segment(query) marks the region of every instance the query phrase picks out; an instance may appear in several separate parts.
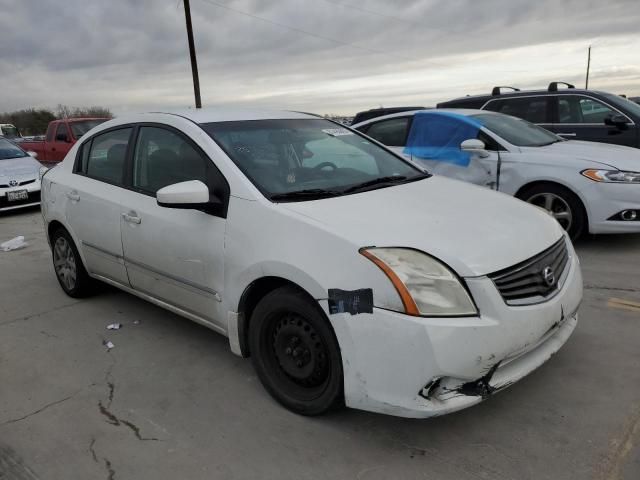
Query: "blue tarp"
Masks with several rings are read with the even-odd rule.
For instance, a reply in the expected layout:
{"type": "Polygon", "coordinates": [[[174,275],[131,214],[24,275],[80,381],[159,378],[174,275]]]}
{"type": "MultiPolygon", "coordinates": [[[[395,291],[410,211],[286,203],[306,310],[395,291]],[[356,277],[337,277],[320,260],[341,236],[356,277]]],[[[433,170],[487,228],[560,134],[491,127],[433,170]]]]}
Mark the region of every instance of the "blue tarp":
{"type": "Polygon", "coordinates": [[[465,140],[477,138],[482,125],[477,119],[455,113],[434,110],[419,112],[415,114],[404,152],[416,159],[420,159],[445,162],[465,167],[469,165],[471,158],[470,153],[460,150],[460,144],[465,140]]]}

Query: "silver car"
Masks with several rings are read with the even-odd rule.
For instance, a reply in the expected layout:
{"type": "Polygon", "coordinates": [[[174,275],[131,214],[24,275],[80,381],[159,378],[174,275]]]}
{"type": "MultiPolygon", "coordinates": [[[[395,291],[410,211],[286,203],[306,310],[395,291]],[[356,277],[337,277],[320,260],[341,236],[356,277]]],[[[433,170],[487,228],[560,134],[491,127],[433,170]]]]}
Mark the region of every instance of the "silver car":
{"type": "Polygon", "coordinates": [[[0,138],[0,211],[10,210],[38,205],[40,202],[41,176],[47,169],[34,158],[35,154],[27,152],[10,141],[4,138],[0,138]]]}

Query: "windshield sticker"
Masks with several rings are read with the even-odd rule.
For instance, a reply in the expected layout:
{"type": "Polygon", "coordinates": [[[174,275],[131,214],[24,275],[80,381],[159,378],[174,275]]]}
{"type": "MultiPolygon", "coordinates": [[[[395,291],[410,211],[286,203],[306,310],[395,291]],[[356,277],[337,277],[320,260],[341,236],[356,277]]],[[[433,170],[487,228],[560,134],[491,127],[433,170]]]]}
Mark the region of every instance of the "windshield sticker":
{"type": "Polygon", "coordinates": [[[328,301],[330,314],[347,313],[354,315],[361,313],[373,313],[373,294],[372,289],[361,289],[352,291],[348,291],[337,289],[328,289],[328,301]]]}
{"type": "Polygon", "coordinates": [[[337,137],[338,136],[352,135],[354,134],[350,131],[346,129],[342,128],[337,128],[333,129],[323,129],[322,131],[327,134],[331,136],[337,137]]]}

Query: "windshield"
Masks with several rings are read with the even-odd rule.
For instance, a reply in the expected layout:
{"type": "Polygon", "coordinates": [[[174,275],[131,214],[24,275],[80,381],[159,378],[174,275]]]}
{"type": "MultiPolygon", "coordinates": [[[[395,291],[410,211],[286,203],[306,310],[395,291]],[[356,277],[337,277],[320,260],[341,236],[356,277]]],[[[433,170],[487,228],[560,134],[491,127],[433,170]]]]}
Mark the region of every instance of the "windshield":
{"type": "Polygon", "coordinates": [[[428,175],[410,164],[372,143],[365,137],[329,121],[320,119],[291,119],[287,120],[258,120],[209,123],[200,125],[221,147],[234,162],[264,195],[273,200],[313,199],[313,196],[336,196],[374,188],[378,188],[423,178],[428,175]]]}
{"type": "Polygon", "coordinates": [[[9,138],[15,138],[20,136],[18,129],[15,126],[11,125],[5,125],[1,127],[0,126],[1,133],[4,137],[9,138]]]}
{"type": "Polygon", "coordinates": [[[478,114],[470,116],[479,121],[487,129],[513,145],[521,147],[540,147],[564,140],[556,135],[540,127],[525,120],[502,114],[478,114]]]}
{"type": "Polygon", "coordinates": [[[19,158],[28,156],[28,154],[23,150],[8,140],[0,137],[0,160],[4,160],[8,159],[19,158]]]}
{"type": "Polygon", "coordinates": [[[106,119],[93,119],[95,120],[71,121],[70,126],[72,131],[75,138],[78,139],[85,134],[91,129],[108,120],[106,119]]]}
{"type": "Polygon", "coordinates": [[[634,102],[626,98],[621,97],[617,95],[606,93],[601,93],[601,95],[607,99],[611,103],[615,106],[626,112],[634,115],[640,117],[640,104],[634,102]]]}

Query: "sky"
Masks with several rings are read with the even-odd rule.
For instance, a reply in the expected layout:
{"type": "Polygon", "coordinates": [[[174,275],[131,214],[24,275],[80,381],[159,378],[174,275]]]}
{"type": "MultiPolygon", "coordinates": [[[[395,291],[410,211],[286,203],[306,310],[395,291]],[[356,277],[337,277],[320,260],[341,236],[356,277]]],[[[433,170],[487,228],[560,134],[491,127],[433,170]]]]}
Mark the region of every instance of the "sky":
{"type": "MultiPolygon", "coordinates": [[[[550,81],[565,81],[584,87],[588,45],[592,45],[590,88],[640,97],[640,10],[636,0],[440,0],[190,0],[204,107],[227,105],[267,107],[327,114],[352,115],[361,110],[383,106],[416,105],[427,106],[468,94],[488,94],[494,85],[511,85],[523,88],[545,88],[550,81]]],[[[0,50],[0,112],[26,108],[99,105],[109,107],[115,114],[193,106],[193,90],[182,0],[18,0],[0,0],[2,43],[0,50]]]]}

